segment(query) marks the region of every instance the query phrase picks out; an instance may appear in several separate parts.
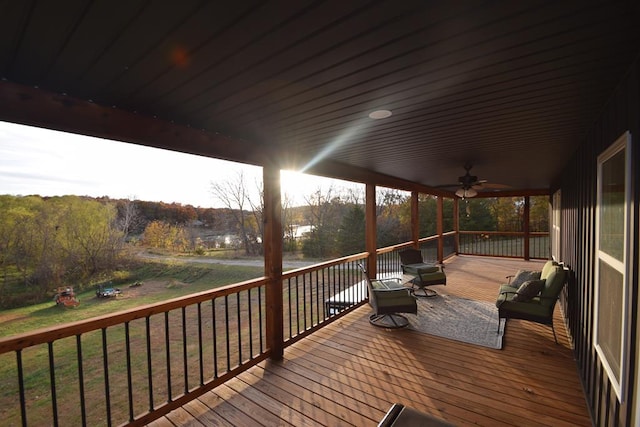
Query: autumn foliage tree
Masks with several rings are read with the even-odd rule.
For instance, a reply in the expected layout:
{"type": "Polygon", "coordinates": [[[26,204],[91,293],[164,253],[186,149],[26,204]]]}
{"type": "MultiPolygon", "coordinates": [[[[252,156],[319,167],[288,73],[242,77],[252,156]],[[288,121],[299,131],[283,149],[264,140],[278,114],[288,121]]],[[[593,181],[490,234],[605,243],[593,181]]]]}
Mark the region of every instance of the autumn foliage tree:
{"type": "Polygon", "coordinates": [[[189,246],[189,239],[184,227],[170,224],[164,221],[152,221],[145,229],[143,236],[143,243],[148,247],[166,249],[176,251],[185,251],[189,246]]]}

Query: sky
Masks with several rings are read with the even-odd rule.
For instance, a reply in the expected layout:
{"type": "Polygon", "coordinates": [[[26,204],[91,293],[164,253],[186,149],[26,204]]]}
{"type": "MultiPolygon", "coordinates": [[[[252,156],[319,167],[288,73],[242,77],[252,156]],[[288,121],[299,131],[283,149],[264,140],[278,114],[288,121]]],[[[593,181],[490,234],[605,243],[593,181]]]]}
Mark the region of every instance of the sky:
{"type": "MultiPolygon", "coordinates": [[[[242,171],[250,187],[262,178],[261,168],[232,162],[120,142],[9,123],[0,121],[0,194],[53,196],[70,195],[98,197],[107,196],[114,199],[125,198],[135,200],[173,202],[192,205],[196,207],[223,207],[212,195],[211,183],[217,180],[231,179],[242,171]]],[[[306,195],[319,188],[324,188],[339,181],[283,170],[281,177],[282,190],[294,199],[294,204],[302,204],[306,195]]]]}

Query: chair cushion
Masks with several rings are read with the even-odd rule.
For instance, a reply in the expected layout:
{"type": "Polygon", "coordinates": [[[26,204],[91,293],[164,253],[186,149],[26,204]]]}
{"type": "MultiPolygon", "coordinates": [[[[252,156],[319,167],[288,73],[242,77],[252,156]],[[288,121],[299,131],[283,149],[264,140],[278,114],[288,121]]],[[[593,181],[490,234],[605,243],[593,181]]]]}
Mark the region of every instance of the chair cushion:
{"type": "Polygon", "coordinates": [[[439,272],[441,271],[440,267],[424,263],[417,263],[415,264],[411,264],[403,265],[403,269],[405,273],[410,274],[425,274],[439,272]]]}
{"type": "Polygon", "coordinates": [[[374,279],[372,280],[371,281],[371,286],[374,290],[383,289],[388,289],[384,282],[380,280],[374,279]]]}
{"type": "Polygon", "coordinates": [[[546,279],[549,274],[554,270],[554,267],[558,266],[558,263],[554,261],[550,260],[548,261],[547,261],[542,269],[540,278],[545,279],[546,279]]]}
{"type": "Polygon", "coordinates": [[[401,259],[401,263],[405,265],[409,264],[413,264],[422,263],[423,261],[422,255],[420,250],[414,249],[405,249],[407,250],[399,251],[399,255],[401,259]]]}
{"type": "Polygon", "coordinates": [[[566,273],[564,269],[560,266],[554,266],[553,270],[550,272],[545,281],[545,285],[541,292],[541,296],[549,301],[553,299],[557,298],[565,283],[566,273]]]}
{"type": "Polygon", "coordinates": [[[519,270],[509,284],[512,288],[519,288],[524,282],[538,280],[541,278],[541,272],[537,271],[519,270]]]}
{"type": "Polygon", "coordinates": [[[528,301],[538,295],[545,285],[545,280],[543,279],[541,280],[530,280],[523,283],[518,289],[515,295],[513,296],[512,301],[519,301],[523,302],[528,301]]]}

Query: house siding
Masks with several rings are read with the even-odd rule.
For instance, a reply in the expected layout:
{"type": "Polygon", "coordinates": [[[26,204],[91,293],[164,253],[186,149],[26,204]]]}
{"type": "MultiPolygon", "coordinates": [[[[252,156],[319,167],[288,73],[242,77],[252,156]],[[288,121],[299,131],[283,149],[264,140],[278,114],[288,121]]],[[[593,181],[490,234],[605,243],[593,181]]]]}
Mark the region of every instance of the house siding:
{"type": "Polygon", "coordinates": [[[567,326],[573,340],[575,356],[594,424],[598,426],[628,426],[634,424],[633,403],[636,395],[635,380],[638,320],[637,316],[639,267],[638,262],[640,179],[640,65],[637,60],[625,78],[621,81],[598,121],[589,131],[579,149],[567,164],[557,187],[562,190],[561,211],[561,258],[571,270],[569,282],[563,293],[561,304],[565,314],[567,326]],[[632,289],[631,308],[627,322],[631,325],[626,336],[628,368],[623,403],[619,400],[596,353],[593,342],[595,283],[595,247],[597,180],[597,156],[627,130],[631,133],[633,158],[631,175],[633,212],[631,225],[632,247],[630,284],[632,289]]]}

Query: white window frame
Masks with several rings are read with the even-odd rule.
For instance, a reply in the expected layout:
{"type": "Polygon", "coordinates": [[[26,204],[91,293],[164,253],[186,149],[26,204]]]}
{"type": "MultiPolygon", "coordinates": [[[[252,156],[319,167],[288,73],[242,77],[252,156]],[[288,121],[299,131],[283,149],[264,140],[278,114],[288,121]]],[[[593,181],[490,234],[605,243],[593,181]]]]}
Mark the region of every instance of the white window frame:
{"type": "Polygon", "coordinates": [[[631,326],[628,321],[630,308],[629,304],[631,300],[629,279],[630,275],[630,240],[629,235],[631,215],[631,208],[630,204],[631,198],[631,134],[627,131],[599,156],[597,160],[597,188],[596,223],[596,251],[594,259],[595,269],[594,318],[593,340],[596,351],[618,398],[621,403],[625,400],[624,392],[628,378],[628,345],[625,338],[631,326]],[[623,226],[624,225],[623,261],[621,262],[600,249],[600,219],[602,190],[602,164],[624,149],[625,151],[625,198],[623,226]],[[622,311],[620,360],[618,361],[620,366],[619,380],[616,379],[616,375],[604,351],[600,346],[598,342],[599,292],[600,288],[600,261],[602,261],[622,275],[622,311]]]}
{"type": "Polygon", "coordinates": [[[551,254],[553,259],[557,261],[561,261],[561,224],[562,220],[561,215],[561,190],[557,190],[552,197],[551,222],[551,254]]]}

